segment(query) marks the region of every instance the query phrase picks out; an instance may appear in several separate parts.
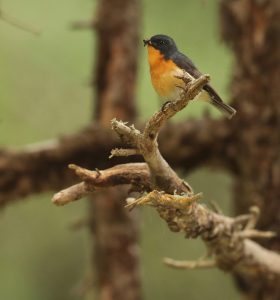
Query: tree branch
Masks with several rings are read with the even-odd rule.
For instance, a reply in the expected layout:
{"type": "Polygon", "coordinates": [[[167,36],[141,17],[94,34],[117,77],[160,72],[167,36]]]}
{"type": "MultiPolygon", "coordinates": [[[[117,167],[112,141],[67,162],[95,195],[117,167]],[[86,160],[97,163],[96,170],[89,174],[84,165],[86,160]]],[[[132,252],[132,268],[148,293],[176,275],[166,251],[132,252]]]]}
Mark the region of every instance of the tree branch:
{"type": "MultiPolygon", "coordinates": [[[[168,119],[186,106],[188,102],[199,93],[204,84],[208,82],[209,77],[202,77],[187,83],[180,100],[169,103],[151,117],[142,133],[133,126],[129,126],[122,122],[114,119],[112,123],[113,130],[129,145],[143,156],[149,168],[150,174],[149,178],[153,191],[127,204],[127,208],[133,208],[140,205],[150,205],[156,208],[160,217],[166,221],[170,230],[174,232],[183,232],[187,238],[194,238],[201,237],[213,259],[212,261],[200,261],[185,264],[169,262],[173,266],[189,268],[200,267],[210,267],[217,265],[220,269],[251,278],[259,278],[263,276],[270,276],[271,280],[280,280],[280,255],[266,249],[249,239],[254,237],[263,238],[272,238],[275,233],[256,231],[255,227],[260,211],[256,208],[250,209],[250,215],[237,217],[236,219],[227,217],[212,211],[197,202],[201,197],[201,193],[194,195],[191,189],[171,168],[161,155],[158,148],[157,139],[159,130],[168,119]]],[[[89,184],[88,177],[93,173],[82,169],[82,173],[78,175],[89,184]]],[[[122,167],[116,177],[122,178],[122,167]]],[[[127,155],[126,149],[122,154],[127,155]]],[[[93,180],[93,188],[96,184],[93,180]]],[[[94,173],[95,180],[97,175],[94,173]]]]}
{"type": "Polygon", "coordinates": [[[41,29],[39,29],[34,26],[20,20],[10,15],[3,11],[1,7],[0,8],[0,19],[1,19],[5,22],[15,27],[20,29],[38,36],[39,35],[41,34],[41,29]]]}
{"type": "Polygon", "coordinates": [[[207,268],[211,268],[216,267],[216,265],[215,261],[210,260],[206,260],[188,261],[179,261],[169,258],[165,258],[164,261],[165,264],[171,267],[179,269],[188,269],[207,268]]]}
{"type": "Polygon", "coordinates": [[[147,123],[143,134],[146,139],[150,138],[153,142],[156,140],[159,132],[168,119],[172,118],[178,112],[185,108],[192,99],[201,92],[202,87],[210,81],[210,75],[204,75],[197,79],[192,81],[189,76],[185,71],[184,75],[179,77],[184,81],[186,85],[185,89],[182,89],[181,99],[178,101],[172,101],[163,106],[162,110],[154,114],[151,118],[147,123]]]}
{"type": "MultiPolygon", "coordinates": [[[[67,167],[70,162],[92,169],[96,168],[103,169],[110,167],[116,163],[124,163],[126,159],[114,158],[108,161],[111,149],[120,148],[122,144],[112,131],[94,123],[77,133],[54,140],[30,145],[17,149],[5,148],[0,150],[0,207],[21,199],[31,194],[47,191],[54,191],[59,190],[74,183],[76,179],[67,167]]],[[[169,123],[162,129],[162,133],[159,137],[159,144],[162,150],[162,154],[173,168],[177,167],[188,172],[206,163],[229,167],[234,170],[235,166],[231,161],[232,152],[228,144],[233,141],[233,133],[227,120],[213,120],[205,118],[197,121],[193,120],[175,124],[169,123]]],[[[140,123],[139,128],[144,128],[140,123]]]]}
{"type": "MultiPolygon", "coordinates": [[[[186,196],[172,195],[167,194],[156,191],[153,191],[147,195],[140,198],[130,205],[150,205],[156,208],[161,218],[165,220],[171,231],[176,232],[184,232],[186,238],[196,238],[200,236],[205,243],[209,252],[213,256],[213,261],[208,263],[212,266],[217,265],[220,269],[238,274],[242,274],[248,277],[252,277],[271,276],[272,280],[279,279],[280,273],[280,255],[266,249],[247,238],[258,237],[272,238],[274,234],[254,230],[251,235],[247,233],[246,225],[242,227],[238,226],[236,220],[213,212],[197,202],[197,198],[192,199],[186,196]]],[[[189,261],[184,268],[192,268],[196,265],[202,267],[199,260],[190,264],[189,261]]],[[[171,265],[183,268],[183,263],[173,263],[173,260],[171,265]]]]}
{"type": "Polygon", "coordinates": [[[151,190],[150,181],[150,174],[147,165],[144,163],[129,163],[131,164],[118,165],[106,170],[102,171],[90,171],[86,169],[79,167],[75,165],[70,165],[69,168],[75,171],[76,175],[84,181],[72,186],[59,192],[53,196],[52,202],[57,205],[64,205],[70,202],[78,200],[88,195],[89,193],[94,192],[101,188],[111,187],[111,186],[131,184],[135,186],[140,191],[147,191],[151,190]]]}
{"type": "Polygon", "coordinates": [[[173,195],[174,191],[181,193],[192,193],[192,189],[188,184],[178,177],[174,171],[168,164],[162,156],[158,149],[157,137],[160,129],[166,122],[170,118],[185,107],[186,107],[190,100],[194,99],[201,91],[202,87],[209,82],[210,78],[207,74],[200,77],[200,78],[190,81],[189,77],[183,77],[186,81],[186,88],[182,92],[181,98],[177,101],[172,101],[163,107],[159,112],[155,113],[147,123],[143,133],[136,129],[133,125],[129,127],[125,123],[117,121],[116,119],[112,120],[112,128],[120,137],[124,142],[137,149],[142,155],[148,165],[151,172],[154,188],[161,189],[173,195]]]}

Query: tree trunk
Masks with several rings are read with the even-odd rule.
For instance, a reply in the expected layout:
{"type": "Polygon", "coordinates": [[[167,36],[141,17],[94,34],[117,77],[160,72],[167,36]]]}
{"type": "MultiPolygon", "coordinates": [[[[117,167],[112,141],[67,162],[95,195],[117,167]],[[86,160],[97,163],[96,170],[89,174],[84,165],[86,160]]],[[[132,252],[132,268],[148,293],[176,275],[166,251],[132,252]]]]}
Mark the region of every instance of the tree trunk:
{"type": "MultiPolygon", "coordinates": [[[[140,5],[138,0],[100,0],[97,10],[96,30],[97,38],[97,66],[94,70],[95,77],[96,97],[95,118],[103,127],[110,127],[110,121],[114,118],[130,121],[134,119],[136,114],[135,101],[139,35],[140,5]]],[[[94,251],[93,266],[96,271],[99,294],[99,299],[106,300],[140,300],[140,281],[138,269],[139,254],[137,241],[139,236],[135,216],[124,209],[124,200],[127,196],[127,188],[118,187],[109,189],[102,193],[93,196],[90,203],[91,232],[93,236],[93,245],[94,251]]]]}
{"type": "MultiPolygon", "coordinates": [[[[221,5],[221,12],[223,36],[225,40],[232,48],[236,57],[234,77],[231,86],[234,105],[238,112],[235,119],[234,126],[235,135],[232,155],[236,163],[235,191],[235,205],[237,213],[246,212],[250,206],[255,205],[260,206],[261,212],[259,228],[267,230],[272,230],[278,232],[278,238],[265,241],[264,245],[271,249],[280,251],[280,220],[279,216],[280,204],[280,101],[280,0],[259,1],[255,0],[222,0],[221,5]]],[[[238,277],[237,282],[249,299],[280,299],[280,285],[269,278],[261,278],[251,281],[238,277]]]]}

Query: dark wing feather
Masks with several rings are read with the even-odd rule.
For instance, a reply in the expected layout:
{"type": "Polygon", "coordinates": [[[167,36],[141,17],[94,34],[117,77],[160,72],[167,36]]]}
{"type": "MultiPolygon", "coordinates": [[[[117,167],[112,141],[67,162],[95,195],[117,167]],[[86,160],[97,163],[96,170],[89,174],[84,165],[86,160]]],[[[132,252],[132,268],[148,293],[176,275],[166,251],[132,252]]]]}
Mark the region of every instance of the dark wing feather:
{"type": "MultiPolygon", "coordinates": [[[[192,61],[186,56],[178,51],[175,53],[170,57],[178,67],[186,71],[187,72],[196,79],[200,77],[202,74],[196,67],[192,61]]],[[[224,113],[230,118],[236,113],[235,109],[223,102],[222,100],[215,90],[208,84],[206,84],[203,88],[208,94],[210,97],[210,103],[224,113]]]]}
{"type": "MultiPolygon", "coordinates": [[[[187,56],[182,53],[178,52],[176,52],[171,58],[179,68],[183,69],[196,79],[200,77],[202,74],[196,67],[192,61],[187,56]]],[[[217,101],[221,101],[222,103],[222,100],[214,89],[208,84],[204,86],[203,89],[208,92],[211,98],[215,98],[217,101]]]]}
{"type": "Polygon", "coordinates": [[[202,75],[191,60],[185,55],[178,51],[175,53],[170,57],[175,64],[180,68],[185,70],[187,72],[192,76],[197,79],[198,78],[202,75]]]}
{"type": "Polygon", "coordinates": [[[208,94],[212,97],[210,98],[214,99],[219,102],[223,102],[223,101],[217,93],[212,87],[211,85],[207,84],[203,87],[204,90],[208,92],[208,94]]]}

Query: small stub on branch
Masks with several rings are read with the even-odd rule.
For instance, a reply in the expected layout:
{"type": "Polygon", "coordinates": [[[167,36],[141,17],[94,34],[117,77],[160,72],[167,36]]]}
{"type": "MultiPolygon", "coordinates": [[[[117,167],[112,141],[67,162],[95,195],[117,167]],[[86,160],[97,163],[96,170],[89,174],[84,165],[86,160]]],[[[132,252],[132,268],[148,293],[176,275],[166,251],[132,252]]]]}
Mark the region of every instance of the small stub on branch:
{"type": "Polygon", "coordinates": [[[88,189],[87,185],[83,182],[80,183],[75,185],[74,185],[61,191],[57,193],[53,196],[52,201],[55,205],[60,206],[62,206],[74,201],[76,201],[87,195],[91,192],[91,189],[88,189]]]}
{"type": "Polygon", "coordinates": [[[213,260],[206,260],[188,261],[180,261],[169,258],[164,258],[164,263],[169,266],[174,268],[181,269],[186,269],[211,268],[216,267],[216,262],[213,260]]]}
{"type": "Polygon", "coordinates": [[[141,154],[140,150],[136,149],[128,149],[116,148],[112,150],[111,151],[111,156],[110,154],[109,158],[118,157],[126,157],[136,155],[141,155],[141,154]]]}

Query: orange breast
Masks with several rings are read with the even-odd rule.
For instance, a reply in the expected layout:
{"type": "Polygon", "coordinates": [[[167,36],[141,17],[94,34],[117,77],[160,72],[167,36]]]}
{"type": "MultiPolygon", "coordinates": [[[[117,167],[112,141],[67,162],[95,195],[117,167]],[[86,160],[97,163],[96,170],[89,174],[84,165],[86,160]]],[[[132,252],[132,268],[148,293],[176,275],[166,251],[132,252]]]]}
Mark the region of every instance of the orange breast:
{"type": "Polygon", "coordinates": [[[179,93],[180,89],[176,86],[183,86],[183,82],[179,79],[174,76],[181,74],[180,70],[172,60],[166,60],[162,54],[157,50],[151,46],[148,46],[148,55],[149,59],[150,71],[152,83],[155,89],[159,95],[163,98],[168,98],[168,100],[176,100],[173,98],[179,97],[179,93]]]}

